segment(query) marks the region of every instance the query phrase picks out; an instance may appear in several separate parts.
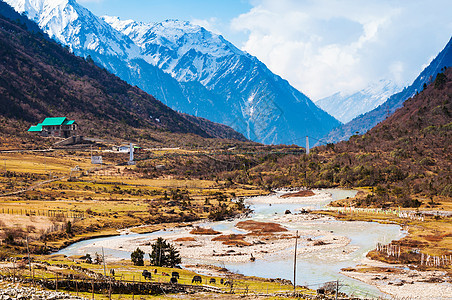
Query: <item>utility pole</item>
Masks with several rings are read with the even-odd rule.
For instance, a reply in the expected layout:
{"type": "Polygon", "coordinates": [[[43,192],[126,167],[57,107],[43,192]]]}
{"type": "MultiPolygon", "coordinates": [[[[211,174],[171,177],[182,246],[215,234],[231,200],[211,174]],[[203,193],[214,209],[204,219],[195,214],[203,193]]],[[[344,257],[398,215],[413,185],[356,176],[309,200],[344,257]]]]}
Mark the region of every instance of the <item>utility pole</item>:
{"type": "Polygon", "coordinates": [[[135,164],[134,159],[134,147],[132,143],[130,143],[129,154],[129,160],[128,165],[133,165],[135,164]]]}
{"type": "Polygon", "coordinates": [[[102,246],[102,257],[104,269],[104,275],[106,278],[106,265],[105,261],[104,250],[102,246]]]}
{"type": "Polygon", "coordinates": [[[296,267],[297,251],[297,245],[298,233],[298,229],[296,232],[295,241],[294,258],[294,275],[293,279],[294,291],[294,295],[295,297],[296,289],[296,267]]]}
{"type": "Polygon", "coordinates": [[[335,300],[339,299],[338,298],[339,283],[339,280],[337,280],[336,283],[336,289],[335,300]]]}
{"type": "Polygon", "coordinates": [[[306,153],[308,156],[310,151],[309,142],[309,138],[310,137],[306,136],[306,153]]]}
{"type": "Polygon", "coordinates": [[[28,258],[29,266],[30,276],[32,276],[31,263],[30,255],[29,246],[28,238],[27,236],[26,241],[27,248],[28,258]]]}

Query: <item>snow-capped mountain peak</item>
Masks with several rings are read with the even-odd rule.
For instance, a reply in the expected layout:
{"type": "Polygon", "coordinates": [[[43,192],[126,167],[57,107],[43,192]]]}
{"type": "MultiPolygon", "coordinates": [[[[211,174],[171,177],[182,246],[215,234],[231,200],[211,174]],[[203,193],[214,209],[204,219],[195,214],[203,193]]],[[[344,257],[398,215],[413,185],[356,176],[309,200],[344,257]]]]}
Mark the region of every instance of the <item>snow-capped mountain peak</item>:
{"type": "Polygon", "coordinates": [[[4,0],[17,11],[21,13],[25,12],[29,18],[36,22],[50,37],[55,39],[65,45],[69,45],[72,50],[78,54],[81,54],[81,50],[92,50],[107,55],[134,57],[139,56],[139,49],[129,38],[114,29],[104,21],[93,14],[88,10],[80,5],[74,0],[4,0]]]}
{"type": "Polygon", "coordinates": [[[208,31],[202,27],[191,23],[187,21],[171,20],[166,20],[162,22],[152,23],[137,22],[130,20],[123,21],[116,17],[103,16],[103,20],[119,31],[126,35],[140,47],[144,59],[149,63],[160,68],[178,81],[186,82],[196,80],[208,87],[218,71],[224,67],[225,63],[230,64],[230,59],[236,60],[241,56],[246,56],[247,54],[236,47],[221,36],[208,31]]]}
{"type": "Polygon", "coordinates": [[[221,36],[208,31],[202,27],[191,23],[187,21],[183,21],[171,19],[160,22],[152,23],[136,22],[132,20],[122,20],[117,17],[103,16],[102,18],[114,28],[130,37],[134,42],[145,50],[150,45],[157,45],[166,47],[172,50],[179,50],[183,44],[186,52],[191,48],[202,54],[208,54],[216,57],[220,57],[235,54],[245,54],[227,41],[221,36]]]}

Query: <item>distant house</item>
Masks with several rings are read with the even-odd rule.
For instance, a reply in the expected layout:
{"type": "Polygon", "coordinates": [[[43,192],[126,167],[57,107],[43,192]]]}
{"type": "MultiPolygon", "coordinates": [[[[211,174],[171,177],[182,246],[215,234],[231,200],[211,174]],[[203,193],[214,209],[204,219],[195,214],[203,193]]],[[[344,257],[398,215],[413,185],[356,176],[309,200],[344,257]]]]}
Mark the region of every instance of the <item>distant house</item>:
{"type": "MultiPolygon", "coordinates": [[[[119,146],[114,146],[113,145],[112,150],[115,151],[122,153],[130,153],[130,145],[123,145],[119,146]]],[[[141,147],[134,145],[133,148],[134,148],[134,152],[139,152],[141,148],[141,147]]]]}
{"type": "Polygon", "coordinates": [[[112,147],[113,151],[117,151],[123,153],[129,153],[130,151],[130,146],[114,146],[112,147]]]}
{"type": "Polygon", "coordinates": [[[70,120],[65,117],[49,117],[51,118],[46,118],[43,122],[29,128],[27,132],[39,132],[43,136],[51,136],[65,138],[77,135],[78,125],[74,120],[70,120]]]}

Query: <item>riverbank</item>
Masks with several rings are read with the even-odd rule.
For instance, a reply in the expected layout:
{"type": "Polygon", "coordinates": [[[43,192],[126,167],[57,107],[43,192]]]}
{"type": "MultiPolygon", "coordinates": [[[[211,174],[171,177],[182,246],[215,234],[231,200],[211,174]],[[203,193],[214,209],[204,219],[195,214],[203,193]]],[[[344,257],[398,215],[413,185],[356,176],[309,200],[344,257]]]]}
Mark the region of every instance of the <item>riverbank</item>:
{"type": "Polygon", "coordinates": [[[303,204],[307,202],[319,202],[319,203],[327,201],[331,199],[331,193],[318,189],[314,189],[309,191],[311,193],[307,193],[307,191],[291,192],[284,190],[279,190],[273,194],[277,197],[259,196],[253,197],[248,199],[246,203],[253,204],[303,204]],[[302,193],[302,196],[299,196],[298,193],[302,193]]]}
{"type": "Polygon", "coordinates": [[[345,221],[368,221],[384,224],[398,224],[408,233],[403,238],[382,243],[379,250],[373,250],[368,253],[366,258],[355,267],[343,269],[342,274],[374,286],[383,292],[396,298],[425,299],[452,299],[452,265],[450,265],[450,255],[452,254],[450,225],[452,221],[449,211],[444,209],[448,206],[443,203],[437,203],[436,211],[415,211],[408,209],[399,209],[397,214],[380,209],[368,208],[352,209],[354,199],[332,203],[332,206],[345,206],[349,209],[315,212],[323,216],[327,215],[345,221]],[[426,256],[436,259],[436,263],[426,262],[426,256]]]}
{"type": "Polygon", "coordinates": [[[383,292],[395,298],[422,299],[452,299],[452,283],[444,271],[423,271],[410,269],[403,265],[394,265],[368,259],[364,259],[361,264],[353,268],[344,269],[342,274],[374,286],[383,292]]]}

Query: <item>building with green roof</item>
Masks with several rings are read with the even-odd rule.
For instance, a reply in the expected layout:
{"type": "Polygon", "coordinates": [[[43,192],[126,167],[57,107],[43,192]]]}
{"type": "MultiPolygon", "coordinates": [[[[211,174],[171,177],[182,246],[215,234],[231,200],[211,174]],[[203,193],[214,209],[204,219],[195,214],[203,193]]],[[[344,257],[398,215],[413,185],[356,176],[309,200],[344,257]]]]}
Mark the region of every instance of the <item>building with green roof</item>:
{"type": "Polygon", "coordinates": [[[39,132],[43,136],[50,136],[66,138],[72,136],[76,136],[78,128],[78,124],[74,120],[70,120],[65,117],[48,117],[43,122],[29,128],[27,132],[39,132]]]}

